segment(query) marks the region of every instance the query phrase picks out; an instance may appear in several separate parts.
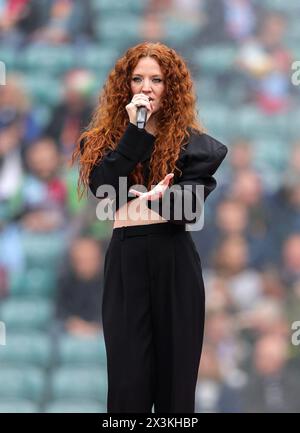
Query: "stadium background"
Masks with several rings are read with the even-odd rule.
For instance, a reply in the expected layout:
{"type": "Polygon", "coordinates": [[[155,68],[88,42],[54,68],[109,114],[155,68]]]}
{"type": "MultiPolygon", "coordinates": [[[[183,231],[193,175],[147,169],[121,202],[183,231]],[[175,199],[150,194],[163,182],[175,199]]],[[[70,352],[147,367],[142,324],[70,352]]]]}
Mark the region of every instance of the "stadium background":
{"type": "Polygon", "coordinates": [[[208,132],[229,146],[229,153],[217,176],[218,188],[206,202],[204,231],[192,233],[202,260],[207,294],[207,309],[204,346],[196,393],[196,412],[298,412],[300,384],[299,345],[291,325],[300,318],[300,89],[292,81],[292,63],[300,58],[300,3],[296,0],[84,0],[1,0],[0,5],[0,60],[6,65],[6,84],[0,86],[0,321],[6,326],[6,345],[0,345],[0,412],[106,412],[106,362],[100,312],[103,281],[103,258],[112,230],[111,223],[98,221],[95,214],[96,199],[90,196],[79,203],[76,196],[77,167],[70,167],[68,162],[79,132],[86,125],[108,72],[126,48],[144,40],[161,41],[176,49],[186,60],[192,73],[198,98],[199,116],[208,132]]]}

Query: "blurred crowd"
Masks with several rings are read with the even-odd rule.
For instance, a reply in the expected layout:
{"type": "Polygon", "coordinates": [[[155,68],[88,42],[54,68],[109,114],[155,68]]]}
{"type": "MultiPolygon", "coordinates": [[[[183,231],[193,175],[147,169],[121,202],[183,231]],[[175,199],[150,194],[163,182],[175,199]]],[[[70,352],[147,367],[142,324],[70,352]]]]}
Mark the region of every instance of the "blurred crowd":
{"type": "Polygon", "coordinates": [[[206,203],[204,228],[192,235],[201,258],[206,288],[206,314],[205,339],[196,393],[196,412],[299,412],[300,374],[299,347],[292,344],[292,323],[300,319],[300,123],[300,91],[291,81],[292,64],[300,54],[300,5],[297,1],[217,0],[145,0],[141,1],[51,0],[1,0],[0,5],[0,60],[6,64],[6,84],[0,87],[0,315],[4,321],[6,304],[23,299],[45,299],[55,308],[46,331],[54,345],[65,334],[81,338],[102,337],[101,306],[103,283],[103,259],[112,232],[112,222],[100,222],[96,216],[97,200],[90,195],[79,202],[76,193],[78,170],[69,163],[76,139],[88,123],[107,73],[127,47],[144,40],[165,42],[182,54],[191,69],[198,98],[199,114],[208,132],[229,146],[229,153],[217,176],[218,187],[206,203]]]}

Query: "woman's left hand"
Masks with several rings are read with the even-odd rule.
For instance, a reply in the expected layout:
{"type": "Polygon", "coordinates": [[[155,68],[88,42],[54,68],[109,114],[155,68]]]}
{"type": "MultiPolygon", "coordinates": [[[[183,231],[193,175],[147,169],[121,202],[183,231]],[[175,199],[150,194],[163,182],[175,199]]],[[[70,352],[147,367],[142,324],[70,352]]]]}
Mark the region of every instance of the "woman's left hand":
{"type": "Polygon", "coordinates": [[[134,194],[141,198],[141,199],[150,200],[156,200],[162,197],[169,185],[170,180],[172,179],[174,175],[173,173],[170,173],[166,175],[164,179],[157,184],[153,189],[144,193],[141,192],[134,189],[130,189],[129,192],[134,194]]]}

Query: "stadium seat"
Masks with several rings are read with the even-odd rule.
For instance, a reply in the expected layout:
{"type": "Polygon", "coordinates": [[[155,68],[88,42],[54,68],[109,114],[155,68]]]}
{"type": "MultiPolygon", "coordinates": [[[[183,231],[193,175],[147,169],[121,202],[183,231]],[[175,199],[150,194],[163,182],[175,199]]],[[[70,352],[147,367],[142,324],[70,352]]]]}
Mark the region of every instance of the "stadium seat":
{"type": "Polygon", "coordinates": [[[96,400],[104,404],[106,402],[107,388],[107,372],[102,368],[96,368],[88,367],[90,368],[60,367],[53,372],[52,379],[52,399],[71,399],[81,401],[88,399],[91,400],[96,400]]]}
{"type": "Polygon", "coordinates": [[[231,114],[231,119],[234,119],[232,126],[236,134],[243,135],[250,138],[254,138],[264,136],[277,136],[277,138],[284,138],[286,139],[289,134],[288,127],[288,117],[282,114],[272,115],[266,115],[254,106],[247,105],[249,106],[243,106],[231,114]]]}
{"type": "Polygon", "coordinates": [[[171,45],[178,43],[184,43],[184,41],[194,36],[198,32],[199,28],[198,23],[192,24],[191,22],[181,19],[169,17],[164,23],[165,29],[165,34],[164,38],[166,43],[171,45]]]}
{"type": "Polygon", "coordinates": [[[100,367],[106,368],[106,354],[104,340],[103,336],[87,338],[89,337],[82,338],[66,335],[62,336],[59,342],[59,350],[58,352],[59,362],[65,365],[92,365],[100,367]]]}
{"type": "Polygon", "coordinates": [[[32,300],[28,299],[17,299],[11,298],[2,302],[0,309],[0,320],[4,321],[7,328],[11,331],[29,329],[42,330],[48,328],[52,320],[53,308],[53,303],[45,299],[36,299],[32,300]]]}
{"type": "Polygon", "coordinates": [[[1,367],[0,372],[0,401],[6,401],[9,399],[25,399],[37,402],[41,401],[42,398],[45,391],[45,375],[42,369],[32,367],[14,368],[6,367],[8,368],[1,367]]]}
{"type": "Polygon", "coordinates": [[[48,74],[52,73],[60,74],[74,67],[76,63],[76,52],[71,45],[66,44],[66,45],[53,46],[49,45],[30,45],[18,55],[18,66],[21,70],[30,71],[37,71],[35,70],[43,71],[48,74]]]}
{"type": "Polygon", "coordinates": [[[93,6],[95,10],[100,12],[100,15],[107,17],[111,14],[115,14],[117,9],[120,13],[120,14],[128,12],[139,14],[142,14],[148,4],[148,0],[138,0],[140,1],[132,0],[114,0],[113,2],[110,0],[93,0],[93,6]]]}
{"type": "Polygon", "coordinates": [[[209,104],[201,105],[200,101],[198,101],[198,105],[199,117],[205,128],[213,135],[222,135],[223,131],[225,131],[228,133],[231,127],[230,112],[227,107],[222,106],[218,103],[213,104],[213,103],[209,104]]]}
{"type": "Polygon", "coordinates": [[[291,0],[287,1],[283,0],[265,0],[263,6],[267,9],[281,11],[293,16],[294,13],[299,12],[300,8],[299,1],[297,0],[291,0]]]}
{"type": "Polygon", "coordinates": [[[230,71],[233,67],[236,54],[236,49],[228,44],[224,46],[211,46],[200,49],[195,49],[194,55],[192,60],[195,65],[199,67],[200,73],[205,74],[213,74],[215,75],[230,71]]]}
{"type": "Polygon", "coordinates": [[[36,233],[28,232],[27,234],[25,231],[22,235],[22,242],[27,265],[30,269],[31,268],[41,267],[45,269],[56,269],[62,256],[65,247],[63,235],[61,232],[50,233],[36,233]]]}
{"type": "Polygon", "coordinates": [[[271,171],[276,172],[277,176],[279,176],[285,168],[287,163],[290,152],[290,149],[285,140],[281,140],[265,137],[267,138],[260,138],[255,140],[254,145],[254,157],[256,162],[264,164],[264,166],[268,166],[268,170],[271,171]]]}
{"type": "Polygon", "coordinates": [[[47,404],[44,411],[47,413],[106,413],[106,409],[105,405],[100,403],[93,400],[89,401],[85,400],[81,402],[75,401],[56,400],[58,401],[53,401],[47,404]]]}
{"type": "Polygon", "coordinates": [[[92,69],[97,75],[97,83],[100,77],[101,85],[104,81],[104,79],[109,70],[112,68],[118,56],[118,50],[106,46],[102,47],[98,45],[92,45],[87,47],[83,52],[81,57],[81,61],[87,69],[92,69]]]}
{"type": "Polygon", "coordinates": [[[52,106],[56,105],[60,100],[62,96],[63,87],[61,82],[57,79],[42,72],[32,74],[26,74],[22,77],[22,81],[25,89],[30,94],[32,99],[35,104],[44,104],[52,106]]]}
{"type": "Polygon", "coordinates": [[[102,18],[97,24],[97,28],[96,29],[99,40],[102,44],[109,43],[110,47],[116,48],[125,46],[127,44],[129,45],[139,40],[140,39],[141,23],[142,25],[141,19],[137,16],[133,14],[123,14],[120,21],[120,14],[109,16],[109,19],[102,18]]]}
{"type": "Polygon", "coordinates": [[[3,401],[0,400],[0,413],[35,413],[39,412],[39,406],[31,401],[20,399],[10,399],[8,400],[6,399],[3,401]]]}
{"type": "Polygon", "coordinates": [[[4,366],[20,366],[22,369],[25,364],[38,366],[46,368],[51,364],[51,342],[48,334],[39,332],[32,332],[29,331],[21,333],[7,333],[6,338],[6,345],[0,349],[0,359],[1,369],[4,366]]]}
{"type": "Polygon", "coordinates": [[[13,274],[11,274],[11,278],[9,286],[9,291],[12,296],[31,297],[46,297],[53,296],[55,290],[56,284],[56,277],[55,273],[52,269],[32,268],[22,272],[16,272],[13,274]]]}
{"type": "MultiPolygon", "coordinates": [[[[300,133],[300,124],[299,120],[300,116],[300,108],[292,110],[292,112],[287,115],[287,127],[286,127],[288,132],[287,137],[288,137],[290,141],[299,141],[300,133]]],[[[298,89],[298,90],[300,94],[300,89],[298,89]]]]}
{"type": "Polygon", "coordinates": [[[4,63],[6,68],[6,72],[14,70],[15,68],[16,61],[17,55],[16,51],[11,47],[5,47],[2,43],[1,47],[1,51],[0,60],[4,63]]]}

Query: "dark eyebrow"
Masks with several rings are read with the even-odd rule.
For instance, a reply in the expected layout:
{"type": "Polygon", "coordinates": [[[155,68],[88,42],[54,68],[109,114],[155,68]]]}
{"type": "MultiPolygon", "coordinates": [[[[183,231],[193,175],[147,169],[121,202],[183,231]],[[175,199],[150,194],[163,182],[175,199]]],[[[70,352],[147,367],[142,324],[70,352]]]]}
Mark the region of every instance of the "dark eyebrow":
{"type": "MultiPolygon", "coordinates": [[[[161,77],[161,75],[159,74],[155,74],[155,75],[150,76],[152,77],[161,77]]],[[[137,76],[141,77],[144,75],[138,74],[133,74],[133,76],[137,76]]]]}

